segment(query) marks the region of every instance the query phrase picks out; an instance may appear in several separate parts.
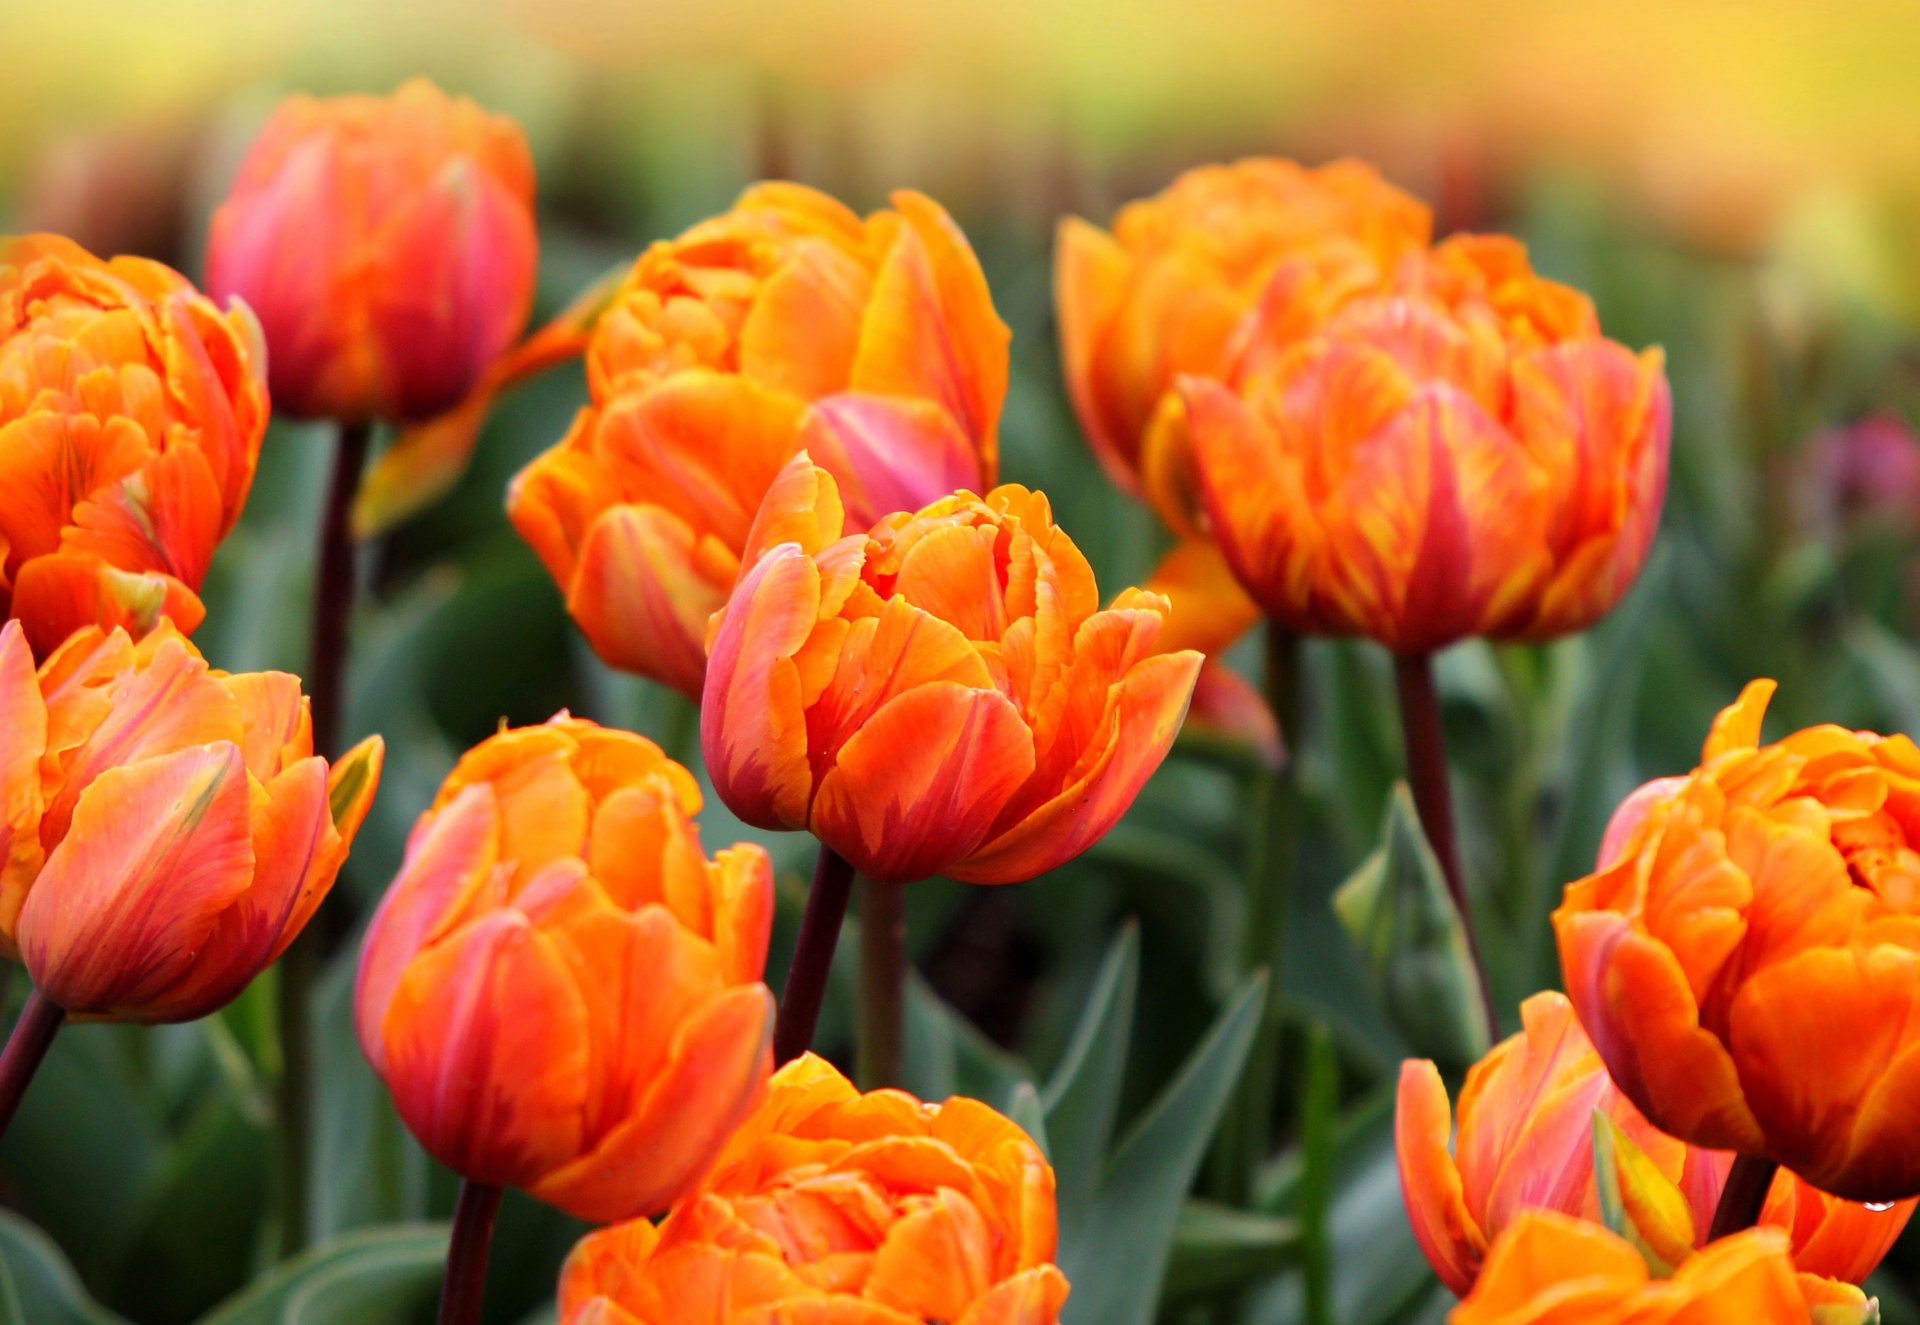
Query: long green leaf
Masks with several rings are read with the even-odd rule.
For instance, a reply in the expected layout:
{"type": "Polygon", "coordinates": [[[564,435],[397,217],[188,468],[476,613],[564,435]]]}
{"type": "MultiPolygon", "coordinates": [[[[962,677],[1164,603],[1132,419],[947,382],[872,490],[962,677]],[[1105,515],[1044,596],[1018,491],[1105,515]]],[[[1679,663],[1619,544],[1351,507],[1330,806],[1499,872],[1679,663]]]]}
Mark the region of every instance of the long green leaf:
{"type": "Polygon", "coordinates": [[[280,1266],[202,1319],[199,1325],[402,1325],[435,1296],[446,1252],[448,1233],[445,1224],[405,1224],[363,1229],[322,1244],[280,1266]]]}
{"type": "Polygon", "coordinates": [[[1095,978],[1086,1009],[1041,1099],[1056,1177],[1062,1227],[1077,1226],[1093,1196],[1111,1139],[1118,1111],[1139,982],[1139,946],[1137,926],[1128,923],[1110,947],[1095,978]]]}
{"type": "Polygon", "coordinates": [[[64,1254],[43,1231],[11,1212],[0,1211],[0,1325],[126,1325],[123,1319],[101,1307],[88,1296],[64,1254]]]}

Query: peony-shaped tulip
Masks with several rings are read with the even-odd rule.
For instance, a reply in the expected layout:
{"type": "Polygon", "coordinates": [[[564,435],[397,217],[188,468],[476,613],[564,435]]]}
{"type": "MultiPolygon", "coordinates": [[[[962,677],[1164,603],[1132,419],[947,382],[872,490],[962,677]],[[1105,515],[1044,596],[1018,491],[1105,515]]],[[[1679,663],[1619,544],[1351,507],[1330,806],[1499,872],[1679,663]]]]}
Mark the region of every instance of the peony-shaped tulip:
{"type": "Polygon", "coordinates": [[[1535,275],[1519,242],[1496,236],[1462,236],[1402,264],[1387,287],[1346,302],[1308,336],[1259,349],[1243,367],[1237,387],[1194,375],[1180,379],[1208,526],[1238,578],[1274,621],[1306,633],[1367,635],[1401,654],[1421,654],[1473,635],[1536,640],[1583,628],[1608,612],[1636,578],[1656,529],[1666,484],[1671,404],[1659,350],[1637,354],[1604,337],[1586,296],[1535,275]]]}
{"type": "Polygon", "coordinates": [[[1179,728],[1200,662],[1199,654],[1160,652],[1167,600],[1131,589],[1102,611],[1091,567],[1051,517],[1046,497],[1016,486],[954,494],[920,510],[885,517],[868,533],[843,536],[846,520],[833,479],[801,456],[782,472],[748,538],[749,568],[716,624],[701,714],[705,760],[718,794],[744,821],[765,828],[806,829],[875,882],[905,882],[939,874],[977,883],[1028,879],[1082,852],[1113,825],[1164,756],[1179,728]]]}
{"type": "Polygon", "coordinates": [[[158,263],[127,256],[103,262],[62,237],[36,235],[0,240],[0,493],[0,605],[21,622],[36,653],[44,658],[74,631],[92,625],[142,634],[165,616],[190,632],[205,614],[197,592],[218,542],[232,527],[246,501],[269,411],[259,328],[244,305],[221,311],[179,275],[158,263]]]}
{"type": "Polygon", "coordinates": [[[796,184],[762,184],[748,190],[733,209],[645,252],[596,325],[586,355],[592,406],[579,415],[567,437],[520,473],[509,490],[508,515],[565,593],[570,613],[603,660],[698,696],[704,675],[706,625],[734,584],[753,517],[780,467],[804,447],[839,480],[850,517],[860,526],[958,489],[991,486],[997,470],[997,424],[1008,375],[1007,330],[995,314],[983,274],[964,237],[941,207],[917,193],[896,193],[893,207],[863,219],[826,196],[796,184]]]}
{"type": "Polygon", "coordinates": [[[1423,252],[1431,235],[1431,213],[1423,203],[1386,183],[1370,165],[1348,159],[1311,169],[1283,159],[1257,158],[1189,170],[1159,195],[1122,207],[1109,233],[1075,217],[1060,223],[1056,244],[1055,292],[1066,381],[1083,430],[1110,476],[1127,491],[1145,496],[1177,532],[1192,535],[1200,524],[1191,453],[1177,382],[1187,374],[1234,385],[1250,359],[1311,332],[1343,301],[1380,285],[1403,259],[1423,252]]]}
{"type": "Polygon", "coordinates": [[[1911,1102],[1920,1095],[1920,750],[1910,739],[1815,725],[1763,746],[1759,731],[1775,683],[1755,680],[1714,722],[1696,771],[1637,792],[1616,813],[1597,872],[1569,885],[1553,919],[1568,992],[1602,1060],[1624,1093],[1662,1130],[1691,1143],[1774,1159],[1821,1189],[1856,1200],[1886,1202],[1920,1194],[1920,1138],[1912,1126],[1911,1102]]]}
{"type": "Polygon", "coordinates": [[[212,668],[164,618],[137,643],[120,629],[77,631],[36,670],[19,622],[0,630],[0,944],[26,967],[40,995],[73,1017],[145,1023],[189,1021],[221,1008],[285,950],[328,894],[377,787],[384,747],[371,736],[331,767],[312,752],[308,710],[297,677],[275,672],[230,675],[212,668]]]}
{"type": "Polygon", "coordinates": [[[366,933],[355,992],[356,1023],[363,1052],[392,1093],[399,1115],[429,1153],[473,1183],[517,1186],[581,1219],[605,1221],[658,1213],[703,1171],[766,1079],[774,1008],[761,978],[774,903],[769,859],[758,846],[740,845],[706,858],[693,819],[702,799],[692,776],[648,740],[561,714],[544,725],[502,731],[463,756],[411,833],[404,863],[366,933]]]}
{"type": "MultiPolygon", "coordinates": [[[[1544,1209],[1597,1222],[1602,1216],[1602,1194],[1595,1172],[1595,1113],[1605,1117],[1613,1156],[1611,1173],[1604,1174],[1645,1253],[1668,1268],[1682,1264],[1704,1241],[1734,1157],[1690,1146],[1656,1131],[1611,1081],[1564,995],[1548,991],[1522,1004],[1523,1031],[1498,1045],[1467,1073],[1455,1129],[1441,1077],[1432,1062],[1408,1060],[1400,1073],[1395,1131],[1402,1190],[1416,1238],[1434,1269],[1457,1295],[1472,1288],[1491,1244],[1529,1210],[1544,1209]]],[[[1826,1195],[1784,1172],[1776,1176],[1759,1221],[1789,1234],[1793,1262],[1801,1272],[1857,1284],[1875,1268],[1907,1223],[1914,1203],[1879,1211],[1826,1195]]]]}
{"type": "Polygon", "coordinates": [[[1448,1315],[1449,1325],[1758,1325],[1866,1325],[1878,1319],[1877,1309],[1856,1287],[1795,1273],[1784,1234],[1776,1229],[1750,1229],[1715,1242],[1680,1266],[1670,1278],[1656,1278],[1630,1243],[1603,1227],[1549,1211],[1528,1211],[1497,1240],[1474,1290],[1448,1315]]]}
{"type": "Polygon", "coordinates": [[[531,307],[537,260],[532,159],[518,125],[463,98],[450,98],[424,79],[413,79],[390,96],[290,97],[269,118],[246,155],[228,196],[213,217],[205,263],[209,290],[243,298],[258,314],[270,352],[270,379],[275,405],[293,415],[354,421],[422,418],[457,404],[519,333],[531,307]]]}
{"type": "Polygon", "coordinates": [[[734,1325],[749,1320],[767,1325],[1055,1325],[1069,1288],[1053,1260],[1056,1233],[1053,1173],[1039,1149],[1019,1127],[978,1101],[958,1097],[930,1106],[894,1089],[861,1094],[827,1062],[807,1054],[775,1073],[765,1099],[730,1140],[710,1173],[661,1226],[638,1220],[599,1230],[580,1242],[563,1270],[558,1300],[562,1325],[734,1325]]]}

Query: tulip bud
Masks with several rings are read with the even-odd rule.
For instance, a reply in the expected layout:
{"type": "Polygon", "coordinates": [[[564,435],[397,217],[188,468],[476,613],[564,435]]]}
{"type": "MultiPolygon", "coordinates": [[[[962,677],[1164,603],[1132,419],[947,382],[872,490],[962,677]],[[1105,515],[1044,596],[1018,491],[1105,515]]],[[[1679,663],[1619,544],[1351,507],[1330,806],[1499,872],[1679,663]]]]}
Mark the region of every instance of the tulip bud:
{"type": "Polygon", "coordinates": [[[1165,754],[1180,726],[1201,660],[1195,652],[1161,653],[1157,645],[1169,608],[1158,595],[1131,589],[1102,611],[1091,568],[1053,519],[1045,496],[1017,487],[958,493],[911,514],[888,515],[870,533],[849,535],[836,484],[802,454],[775,483],[747,541],[751,567],[716,620],[702,709],[703,748],[717,794],[746,822],[766,828],[807,829],[871,880],[902,883],[938,874],[985,884],[1028,879],[1082,852],[1116,823],[1165,754]]]}
{"type": "Polygon", "coordinates": [[[259,316],[270,351],[270,379],[275,405],[293,415],[347,420],[412,419],[440,413],[460,401],[517,335],[530,309],[536,271],[533,165],[523,135],[514,123],[416,78],[388,97],[288,98],[259,133],[211,227],[206,263],[209,289],[244,298],[259,316]]]}
{"type": "Polygon", "coordinates": [[[286,949],[330,890],[378,784],[383,748],[377,736],[359,744],[332,767],[312,752],[307,703],[294,676],[274,672],[231,675],[210,668],[185,638],[164,619],[137,644],[123,631],[77,631],[36,670],[17,621],[0,630],[0,942],[25,965],[41,995],[76,1017],[149,1023],[190,1021],[225,1006],[286,949]]]}
{"type": "Polygon", "coordinates": [[[870,1323],[877,1325],[1056,1325],[1069,1285],[1055,1264],[1054,1174],[1036,1145],[1013,1123],[977,1101],[960,1098],[929,1106],[895,1089],[861,1094],[825,1061],[807,1054],[775,1073],[764,1101],[731,1138],[710,1172],[660,1227],[640,1220],[603,1229],[583,1239],[565,1265],[558,1294],[561,1325],[727,1325],[744,1320],[870,1323]]]}
{"type": "Polygon", "coordinates": [[[465,754],[414,829],[404,864],[367,931],[356,987],[356,1021],[363,1052],[391,1091],[401,1118],[432,1155],[473,1183],[517,1186],[579,1218],[603,1221],[657,1213],[703,1170],[767,1078],[774,1008],[761,977],[772,914],[772,873],[764,850],[743,844],[706,859],[693,820],[701,799],[691,775],[645,739],[561,715],[541,726],[504,731],[465,754]]]}
{"type": "Polygon", "coordinates": [[[91,625],[143,634],[165,616],[190,632],[205,614],[197,593],[216,546],[236,522],[250,487],[268,412],[260,331],[244,305],[223,313],[180,276],[157,263],[126,256],[103,262],[64,238],[36,235],[0,240],[0,491],[0,606],[21,622],[36,653],[44,658],[74,631],[91,625]]]}

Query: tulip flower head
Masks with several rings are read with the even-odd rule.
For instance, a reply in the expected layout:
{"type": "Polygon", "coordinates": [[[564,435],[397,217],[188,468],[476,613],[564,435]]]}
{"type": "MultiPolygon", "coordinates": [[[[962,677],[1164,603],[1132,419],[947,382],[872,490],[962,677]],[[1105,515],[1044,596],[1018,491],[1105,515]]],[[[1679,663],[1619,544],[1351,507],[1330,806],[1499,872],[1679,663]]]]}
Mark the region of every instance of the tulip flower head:
{"type": "Polygon", "coordinates": [[[296,677],[273,672],[231,675],[210,668],[188,641],[164,618],[137,643],[122,630],[78,630],[36,670],[20,623],[8,622],[0,636],[0,945],[27,968],[39,993],[76,1018],[151,1023],[194,1020],[230,1002],[297,937],[334,882],[378,784],[384,747],[372,736],[330,767],[312,752],[307,704],[296,677]]]}
{"type": "MultiPolygon", "coordinates": [[[[1670,1268],[1684,1262],[1704,1241],[1734,1157],[1686,1145],[1655,1130],[1612,1082],[1563,994],[1538,993],[1522,1005],[1523,1031],[1499,1045],[1467,1075],[1451,1152],[1449,1103],[1438,1071],[1431,1062],[1410,1060],[1402,1066],[1396,1115],[1396,1143],[1404,1198],[1417,1239],[1435,1271],[1457,1295],[1472,1289],[1490,1245],[1530,1210],[1547,1210],[1597,1222],[1603,1213],[1595,1172],[1595,1113],[1614,1129],[1615,1170],[1609,1177],[1646,1253],[1670,1268]]],[[[1852,1283],[1865,1280],[1909,1221],[1913,1202],[1883,1212],[1831,1197],[1782,1172],[1775,1179],[1760,1222],[1788,1233],[1793,1263],[1803,1272],[1852,1283]]]]}
{"type": "Polygon", "coordinates": [[[1474,1290],[1448,1315],[1449,1325],[1757,1325],[1867,1325],[1878,1318],[1873,1304],[1856,1287],[1795,1273],[1782,1231],[1752,1228],[1715,1242],[1683,1264],[1670,1278],[1655,1278],[1635,1248],[1605,1227],[1548,1211],[1528,1211],[1497,1240],[1474,1290]]]}
{"type": "Polygon", "coordinates": [[[21,622],[36,653],[45,658],[74,631],[90,625],[142,634],[164,617],[190,632],[205,614],[197,593],[219,540],[230,531],[246,500],[268,414],[264,355],[258,325],[239,303],[222,312],[179,275],[159,264],[130,256],[101,261],[64,238],[34,235],[0,240],[0,490],[0,605],[21,622]]]}
{"type": "Polygon", "coordinates": [[[702,710],[703,751],[718,794],[746,822],[765,828],[807,829],[873,881],[906,882],[938,874],[977,883],[1028,879],[1082,852],[1112,826],[1165,755],[1180,725],[1201,660],[1197,653],[1158,651],[1169,606],[1159,595],[1131,589],[1102,611],[1091,568],[1053,519],[1045,496],[1014,486],[954,494],[920,510],[885,517],[868,533],[843,536],[846,520],[833,478],[800,456],[782,473],[748,539],[750,566],[716,624],[702,710]]]}
{"type": "Polygon", "coordinates": [[[1053,1173],[1037,1146],[1016,1125],[981,1103],[963,1097],[928,1106],[896,1089],[861,1094],[825,1061],[807,1054],[775,1073],[764,1102],[733,1136],[708,1176],[661,1226],[637,1220],[596,1231],[579,1244],[563,1270],[559,1294],[561,1325],[729,1325],[749,1319],[774,1325],[832,1321],[858,1325],[1055,1325],[1069,1287],[1053,1260],[1056,1233],[1053,1173]]]}
{"type": "Polygon", "coordinates": [[[206,262],[209,289],[244,298],[260,318],[271,353],[270,379],[275,405],[293,415],[347,420],[412,419],[439,413],[459,402],[518,334],[531,307],[537,256],[532,158],[518,125],[416,78],[390,96],[290,97],[268,120],[245,157],[231,191],[213,217],[206,262]]]}
{"type": "Polygon", "coordinates": [[[1263,350],[1244,366],[1237,388],[1197,375],[1180,379],[1208,526],[1240,581],[1274,621],[1307,633],[1366,635],[1403,654],[1425,653],[1470,635],[1537,640],[1584,628],[1606,613],[1633,583],[1650,545],[1664,498],[1672,406],[1659,350],[1636,354],[1605,337],[1585,296],[1533,274],[1522,245],[1500,236],[1462,236],[1401,265],[1387,288],[1348,300],[1309,335],[1263,350]]]}
{"type": "Polygon", "coordinates": [[[1920,1194],[1920,1145],[1907,1104],[1920,1089],[1920,753],[1911,739],[1816,725],[1764,746],[1758,736],[1774,682],[1755,681],[1715,720],[1695,772],[1628,799],[1607,832],[1608,847],[1595,873],[1569,885],[1554,922],[1567,989],[1597,1050],[1622,1091],[1662,1130],[1691,1143],[1772,1158],[1823,1190],[1856,1200],[1886,1202],[1920,1194]]]}
{"type": "Polygon", "coordinates": [[[698,696],[704,675],[706,624],[734,586],[751,523],[778,471],[803,447],[839,480],[850,518],[862,528],[889,512],[914,508],[961,487],[980,489],[995,481],[998,418],[1006,387],[1008,331],[995,314],[980,266],[956,225],[932,200],[907,191],[864,220],[824,195],[795,184],[761,184],[747,191],[733,209],[647,251],[596,325],[586,356],[592,406],[580,414],[567,438],[515,477],[508,515],[566,593],[569,611],[603,660],[698,696]]]}
{"type": "Polygon", "coordinates": [[[692,776],[645,739],[561,715],[544,725],[503,731],[464,755],[414,829],[402,868],[367,931],[354,998],[362,1051],[391,1092],[401,1117],[427,1150],[454,1171],[479,1184],[517,1186],[579,1218],[604,1221],[658,1213],[705,1167],[766,1080],[774,1008],[761,978],[772,915],[772,873],[764,850],[745,844],[705,857],[693,819],[701,798],[692,776]]]}

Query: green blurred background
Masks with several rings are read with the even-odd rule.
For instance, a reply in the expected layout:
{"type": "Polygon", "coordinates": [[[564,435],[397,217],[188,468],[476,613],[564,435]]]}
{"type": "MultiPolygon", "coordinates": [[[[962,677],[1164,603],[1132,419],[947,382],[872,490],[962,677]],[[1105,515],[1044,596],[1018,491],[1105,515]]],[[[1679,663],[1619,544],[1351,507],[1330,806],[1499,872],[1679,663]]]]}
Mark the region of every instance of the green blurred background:
{"type": "MultiPolygon", "coordinates": [[[[867,210],[908,184],[945,202],[976,244],[1015,340],[1003,442],[1005,478],[1045,489],[1110,591],[1147,573],[1164,535],[1103,480],[1078,435],[1060,385],[1049,292],[1052,224],[1067,211],[1098,220],[1191,165],[1243,154],[1364,155],[1436,206],[1443,229],[1500,228],[1528,239],[1540,270],[1591,291],[1614,338],[1666,347],[1676,400],[1672,492],[1653,560],[1625,605],[1591,635],[1537,648],[1460,646],[1440,661],[1467,863],[1503,1009],[1556,978],[1545,912],[1586,867],[1612,804],[1642,778],[1690,767],[1710,716],[1756,674],[1781,678],[1776,718],[1920,732],[1914,551],[1920,524],[1920,202],[1920,11],[1910,3],[1344,4],[1234,0],[744,4],[497,0],[481,3],[0,3],[0,220],[198,269],[206,219],[254,125],[284,91],[385,90],[420,72],[524,123],[541,173],[541,313],[646,244],[724,207],[754,177],[797,177],[867,210]]],[[[1239,928],[1259,773],[1229,751],[1178,749],[1118,830],[1082,860],[1021,889],[914,888],[912,1083],[925,1096],[977,1092],[1048,1134],[1061,1175],[1069,1323],[1306,1322],[1304,1280],[1331,1271],[1330,1322],[1440,1321],[1447,1305],[1406,1232],[1389,1145],[1392,1071],[1410,1047],[1380,1009],[1325,899],[1374,846],[1401,757],[1384,655],[1353,643],[1312,644],[1303,730],[1290,734],[1307,803],[1283,969],[1280,1144],[1253,1182],[1202,1159],[1251,1027],[1239,928]]],[[[293,1269],[273,1272],[272,977],[209,1022],[151,1032],[86,1026],[62,1035],[0,1155],[0,1322],[408,1322],[431,1308],[451,1183],[402,1132],[352,1040],[349,947],[325,974],[314,1016],[321,1053],[313,1221],[327,1243],[293,1269]]],[[[568,624],[555,589],[501,516],[507,477],[561,435],[585,388],[567,366],[508,397],[453,497],[364,551],[348,728],[387,736],[387,778],[333,906],[363,915],[396,867],[405,833],[460,750],[496,729],[569,709],[646,733],[697,767],[694,711],[680,697],[601,668],[568,624]]],[[[302,667],[315,524],[330,447],[324,431],[275,423],[245,520],[217,557],[200,645],[229,669],[302,667]]],[[[516,1197],[502,1218],[489,1321],[543,1320],[559,1259],[579,1229],[516,1197]]],[[[771,981],[782,979],[811,844],[773,838],[784,890],[771,981]]],[[[1890,1320],[1910,1322],[1920,1251],[1909,1244],[1876,1281],[1890,1320]]],[[[850,980],[834,986],[820,1043],[846,1061],[850,980]]],[[[709,849],[751,834],[711,802],[701,818],[709,849]]]]}

